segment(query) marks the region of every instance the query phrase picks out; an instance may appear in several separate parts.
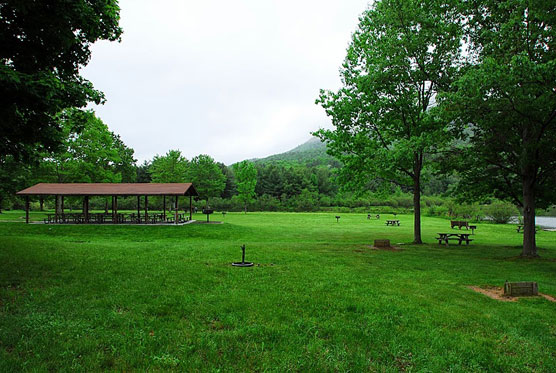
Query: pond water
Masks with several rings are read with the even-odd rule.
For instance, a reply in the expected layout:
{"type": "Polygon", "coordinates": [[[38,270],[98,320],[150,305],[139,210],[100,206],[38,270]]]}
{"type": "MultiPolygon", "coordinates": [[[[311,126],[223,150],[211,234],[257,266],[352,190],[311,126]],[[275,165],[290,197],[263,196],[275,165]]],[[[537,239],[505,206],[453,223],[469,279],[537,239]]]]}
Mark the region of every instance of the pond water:
{"type": "Polygon", "coordinates": [[[538,225],[544,228],[549,228],[556,229],[556,217],[537,216],[536,219],[536,225],[538,225]]]}
{"type": "MultiPolygon", "coordinates": [[[[556,217],[546,216],[536,216],[535,223],[535,225],[539,226],[543,228],[552,229],[556,229],[556,217]]],[[[519,224],[519,218],[515,215],[510,221],[510,223],[517,224],[519,224]]]]}

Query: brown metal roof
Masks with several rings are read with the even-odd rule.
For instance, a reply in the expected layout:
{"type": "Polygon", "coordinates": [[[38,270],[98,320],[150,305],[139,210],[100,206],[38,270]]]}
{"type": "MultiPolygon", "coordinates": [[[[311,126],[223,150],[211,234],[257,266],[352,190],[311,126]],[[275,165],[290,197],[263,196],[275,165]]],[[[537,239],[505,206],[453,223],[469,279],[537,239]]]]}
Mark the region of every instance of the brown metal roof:
{"type": "Polygon", "coordinates": [[[40,183],[15,193],[18,195],[55,195],[78,196],[92,196],[96,195],[125,196],[162,195],[199,196],[192,183],[40,183]]]}

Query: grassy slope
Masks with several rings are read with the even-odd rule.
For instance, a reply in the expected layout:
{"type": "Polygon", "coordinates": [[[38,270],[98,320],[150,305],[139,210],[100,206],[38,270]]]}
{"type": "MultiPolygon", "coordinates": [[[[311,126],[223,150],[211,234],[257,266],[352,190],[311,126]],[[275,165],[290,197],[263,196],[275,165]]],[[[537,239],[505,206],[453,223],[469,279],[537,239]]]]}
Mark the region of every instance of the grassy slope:
{"type": "Polygon", "coordinates": [[[469,290],[465,285],[500,285],[506,280],[536,280],[541,291],[556,296],[556,232],[540,232],[538,238],[542,259],[531,261],[517,259],[521,237],[512,226],[480,224],[472,246],[446,248],[432,242],[436,232],[449,231],[449,223],[444,219],[424,218],[424,239],[429,243],[421,246],[403,245],[403,252],[373,251],[366,246],[376,238],[389,238],[394,242],[410,242],[412,216],[400,216],[401,227],[385,227],[384,220],[367,220],[363,214],[344,214],[337,224],[333,214],[252,213],[246,215],[228,213],[223,225],[151,226],[55,226],[0,223],[0,371],[28,369],[107,369],[250,370],[403,370],[523,370],[556,371],[556,305],[543,299],[523,299],[516,303],[501,303],[469,290]],[[261,265],[253,268],[231,268],[229,262],[240,259],[240,245],[247,244],[247,258],[261,265]]]}

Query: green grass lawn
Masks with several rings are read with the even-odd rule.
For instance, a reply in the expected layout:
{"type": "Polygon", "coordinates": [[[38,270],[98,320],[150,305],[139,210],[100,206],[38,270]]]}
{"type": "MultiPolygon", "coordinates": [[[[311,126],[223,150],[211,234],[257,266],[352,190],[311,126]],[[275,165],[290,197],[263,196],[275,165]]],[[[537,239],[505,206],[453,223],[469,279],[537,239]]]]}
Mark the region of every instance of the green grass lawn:
{"type": "Polygon", "coordinates": [[[365,214],[343,214],[338,224],[333,214],[307,213],[228,213],[219,225],[195,224],[180,226],[101,226],[0,223],[0,371],[39,370],[163,370],[242,371],[251,370],[288,371],[401,371],[556,371],[556,304],[540,298],[521,299],[517,302],[500,302],[468,289],[468,285],[501,285],[506,281],[537,281],[541,292],[556,296],[556,232],[538,232],[539,260],[518,260],[522,236],[510,225],[479,224],[471,246],[440,246],[433,240],[437,232],[450,232],[449,220],[423,217],[424,246],[407,244],[412,240],[412,215],[399,215],[401,227],[385,227],[385,214],[378,220],[367,220],[365,214]],[[380,237],[400,244],[402,251],[374,251],[367,246],[380,237]],[[247,244],[247,259],[258,264],[251,268],[231,268],[230,263],[241,258],[240,244],[247,244]]]}

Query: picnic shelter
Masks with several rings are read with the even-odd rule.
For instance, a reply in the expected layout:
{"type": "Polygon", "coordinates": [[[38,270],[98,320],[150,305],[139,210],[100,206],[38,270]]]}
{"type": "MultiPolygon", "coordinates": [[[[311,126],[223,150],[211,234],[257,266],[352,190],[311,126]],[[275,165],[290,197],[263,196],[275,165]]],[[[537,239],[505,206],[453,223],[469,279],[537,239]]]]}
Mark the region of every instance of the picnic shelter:
{"type": "Polygon", "coordinates": [[[26,223],[29,223],[29,213],[30,207],[29,200],[30,196],[55,196],[56,200],[55,214],[50,214],[44,223],[140,223],[144,224],[171,223],[177,224],[192,219],[192,197],[199,196],[192,183],[40,183],[15,193],[19,196],[25,197],[26,223]],[[112,208],[110,214],[91,214],[89,210],[89,199],[93,196],[112,196],[112,208]],[[118,197],[130,197],[137,196],[137,213],[127,214],[118,213],[118,197]],[[65,214],[64,209],[64,199],[68,196],[83,197],[83,206],[82,213],[75,213],[65,214]],[[148,199],[151,196],[163,197],[163,214],[149,214],[148,207],[148,199]],[[189,216],[178,213],[179,198],[189,196],[189,216]],[[173,213],[168,216],[166,214],[166,197],[174,197],[173,213]],[[141,197],[144,197],[143,214],[141,214],[141,197]]]}

